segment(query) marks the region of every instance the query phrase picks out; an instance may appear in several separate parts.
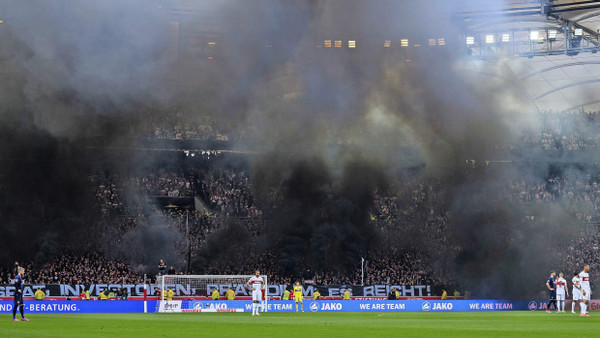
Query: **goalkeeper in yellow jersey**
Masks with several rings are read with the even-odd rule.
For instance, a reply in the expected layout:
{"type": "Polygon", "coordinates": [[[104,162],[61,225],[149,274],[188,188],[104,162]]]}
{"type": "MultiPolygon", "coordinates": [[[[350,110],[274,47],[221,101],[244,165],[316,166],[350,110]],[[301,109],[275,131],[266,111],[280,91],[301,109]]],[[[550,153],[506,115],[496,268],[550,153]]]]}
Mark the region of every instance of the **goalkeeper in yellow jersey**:
{"type": "Polygon", "coordinates": [[[303,311],[304,313],[303,306],[303,290],[301,284],[300,286],[300,282],[296,282],[296,285],[295,285],[293,290],[294,300],[296,303],[296,312],[298,312],[298,303],[300,303],[302,313],[303,311]]]}

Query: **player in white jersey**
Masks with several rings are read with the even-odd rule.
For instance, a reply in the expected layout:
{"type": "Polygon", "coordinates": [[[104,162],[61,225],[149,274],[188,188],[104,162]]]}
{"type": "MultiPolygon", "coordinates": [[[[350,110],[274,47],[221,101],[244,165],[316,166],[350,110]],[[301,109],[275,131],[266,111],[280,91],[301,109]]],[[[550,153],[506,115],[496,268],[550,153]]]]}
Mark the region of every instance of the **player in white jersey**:
{"type": "Polygon", "coordinates": [[[567,284],[566,280],[563,277],[563,272],[559,273],[559,277],[556,283],[556,294],[557,298],[558,306],[557,312],[563,312],[564,314],[565,300],[565,293],[567,298],[569,296],[567,284]]]}
{"type": "Polygon", "coordinates": [[[580,302],[581,294],[581,288],[580,286],[581,280],[579,276],[579,273],[575,272],[574,277],[572,279],[573,288],[572,291],[573,295],[572,308],[572,313],[575,313],[575,305],[580,302]]]}
{"type": "Polygon", "coordinates": [[[260,303],[262,300],[262,289],[264,289],[264,281],[260,276],[260,272],[257,270],[252,278],[247,282],[247,286],[252,290],[252,298],[253,302],[252,309],[252,315],[260,315],[259,312],[260,303]]]}
{"type": "Polygon", "coordinates": [[[591,290],[589,278],[589,265],[585,265],[582,272],[579,273],[579,277],[581,278],[581,312],[580,316],[587,317],[591,316],[587,312],[588,301],[591,299],[591,290]]]}

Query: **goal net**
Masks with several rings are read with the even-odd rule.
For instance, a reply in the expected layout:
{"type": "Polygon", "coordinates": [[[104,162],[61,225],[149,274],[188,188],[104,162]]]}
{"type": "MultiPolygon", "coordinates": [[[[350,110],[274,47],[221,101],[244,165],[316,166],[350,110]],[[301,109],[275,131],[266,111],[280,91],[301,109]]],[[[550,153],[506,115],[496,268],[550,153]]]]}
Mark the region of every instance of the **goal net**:
{"type": "MultiPolygon", "coordinates": [[[[251,290],[247,286],[247,282],[255,275],[166,275],[162,276],[157,276],[157,282],[156,286],[159,291],[159,300],[156,311],[159,312],[244,312],[244,309],[250,308],[244,306],[246,302],[227,302],[217,302],[227,300],[227,292],[232,289],[235,300],[248,300],[252,302],[252,295],[251,290]]],[[[266,288],[268,280],[266,275],[261,275],[265,287],[261,303],[261,311],[267,311],[267,306],[266,288]]]]}

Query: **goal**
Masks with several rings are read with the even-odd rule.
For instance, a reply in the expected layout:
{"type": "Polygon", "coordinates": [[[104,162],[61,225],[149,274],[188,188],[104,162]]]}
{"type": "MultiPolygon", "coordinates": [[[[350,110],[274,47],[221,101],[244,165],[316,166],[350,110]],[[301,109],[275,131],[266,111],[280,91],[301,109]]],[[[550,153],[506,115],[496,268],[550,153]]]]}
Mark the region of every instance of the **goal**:
{"type": "MultiPolygon", "coordinates": [[[[248,302],[241,301],[239,303],[213,301],[212,297],[214,290],[218,291],[220,301],[226,300],[226,293],[229,289],[234,291],[236,300],[242,299],[251,301],[251,290],[247,287],[247,283],[253,275],[166,275],[162,276],[157,276],[157,282],[156,286],[160,292],[160,299],[157,305],[156,312],[246,312],[249,307],[245,306],[248,302]],[[172,290],[174,295],[170,300],[168,296],[169,290],[172,290]]],[[[261,311],[266,312],[267,307],[266,287],[269,283],[266,275],[260,275],[264,282],[265,290],[261,304],[261,311]]]]}

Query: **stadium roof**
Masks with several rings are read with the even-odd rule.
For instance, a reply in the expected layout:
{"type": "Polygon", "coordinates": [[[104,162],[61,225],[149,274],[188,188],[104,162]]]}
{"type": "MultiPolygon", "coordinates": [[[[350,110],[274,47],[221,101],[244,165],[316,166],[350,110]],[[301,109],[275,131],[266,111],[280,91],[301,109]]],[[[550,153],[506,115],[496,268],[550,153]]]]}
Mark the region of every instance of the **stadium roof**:
{"type": "Polygon", "coordinates": [[[600,26],[600,2],[596,1],[568,0],[557,0],[552,2],[556,9],[554,14],[575,24],[598,34],[600,26]]]}
{"type": "Polygon", "coordinates": [[[466,36],[474,35],[479,46],[474,50],[474,66],[482,71],[492,62],[496,62],[499,58],[504,58],[513,79],[521,83],[524,90],[540,111],[585,109],[587,111],[600,111],[600,56],[596,53],[599,47],[600,17],[600,1],[568,0],[548,1],[545,9],[541,1],[513,1],[504,7],[492,9],[479,7],[461,9],[461,23],[466,36]],[[485,35],[494,34],[497,42],[503,34],[508,36],[512,41],[501,46],[486,44],[485,35]],[[539,39],[534,39],[532,32],[537,36],[539,31],[539,39]]]}
{"type": "Polygon", "coordinates": [[[528,95],[535,103],[539,110],[571,110],[583,108],[587,111],[600,111],[600,58],[595,54],[580,54],[576,56],[559,55],[539,56],[531,58],[512,59],[507,63],[516,77],[521,80],[528,95]]]}

